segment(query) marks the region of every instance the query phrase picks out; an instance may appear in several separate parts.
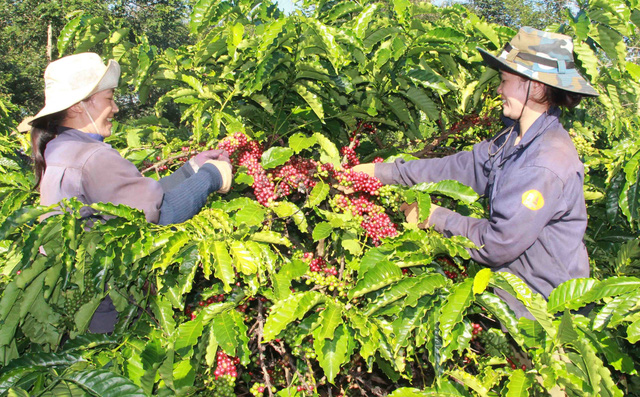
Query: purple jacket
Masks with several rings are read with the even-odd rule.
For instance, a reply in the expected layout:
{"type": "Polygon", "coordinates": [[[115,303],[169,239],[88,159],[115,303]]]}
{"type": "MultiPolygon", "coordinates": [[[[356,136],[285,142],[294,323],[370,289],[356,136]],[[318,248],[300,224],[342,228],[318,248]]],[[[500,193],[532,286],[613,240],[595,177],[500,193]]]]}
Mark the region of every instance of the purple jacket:
{"type": "MultiPolygon", "coordinates": [[[[484,141],[475,145],[471,151],[458,153],[444,158],[408,161],[398,160],[394,163],[375,164],[375,174],[383,183],[408,185],[452,179],[468,185],[489,200],[489,219],[477,219],[464,216],[444,208],[434,211],[431,222],[436,230],[447,236],[459,235],[467,237],[481,248],[469,251],[473,259],[498,271],[507,271],[520,277],[535,291],[547,298],[552,290],[564,281],[589,276],[588,255],[582,239],[586,228],[587,215],[583,192],[584,168],[569,136],[558,120],[560,110],[554,107],[536,120],[518,144],[514,146],[518,132],[517,125],[510,137],[505,133],[494,142],[484,141]]],[[[525,308],[504,292],[499,294],[519,316],[529,316],[525,308]]]]}
{"type": "MultiPolygon", "coordinates": [[[[54,139],[48,143],[45,151],[46,169],[42,179],[40,189],[42,205],[54,205],[64,198],[76,197],[82,203],[110,202],[116,204],[123,204],[142,210],[149,222],[158,222],[164,192],[159,182],[151,178],[143,177],[133,163],[121,157],[119,152],[106,143],[94,139],[81,131],[69,129],[61,133],[54,139]]],[[[90,209],[85,207],[84,211],[83,216],[89,215],[90,209]]]]}
{"type": "MultiPolygon", "coordinates": [[[[45,151],[46,169],[40,184],[41,205],[53,205],[65,198],[75,197],[83,203],[109,202],[115,204],[124,204],[143,211],[147,221],[164,225],[184,222],[199,212],[206,203],[208,195],[222,187],[222,177],[218,169],[212,164],[205,164],[196,172],[187,164],[158,181],[147,177],[143,177],[134,164],[124,158],[109,145],[93,138],[88,134],[72,129],[66,129],[47,144],[45,151]]],[[[93,211],[86,207],[81,210],[82,217],[90,216],[93,211]]]]}

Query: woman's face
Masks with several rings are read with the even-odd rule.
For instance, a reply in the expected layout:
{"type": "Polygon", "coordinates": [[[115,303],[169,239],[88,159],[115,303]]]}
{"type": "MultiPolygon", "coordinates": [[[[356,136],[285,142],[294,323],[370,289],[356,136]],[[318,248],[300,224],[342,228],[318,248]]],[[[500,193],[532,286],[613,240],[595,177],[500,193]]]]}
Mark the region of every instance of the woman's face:
{"type": "Polygon", "coordinates": [[[111,120],[119,110],[114,100],[114,89],[109,89],[98,92],[85,101],[87,111],[93,120],[95,124],[90,124],[93,129],[97,128],[99,131],[91,131],[105,137],[111,136],[112,125],[111,120]]]}
{"type": "Polygon", "coordinates": [[[500,95],[503,102],[503,115],[514,120],[519,120],[526,102],[529,81],[517,75],[505,71],[501,71],[501,82],[496,92],[500,95]]]}

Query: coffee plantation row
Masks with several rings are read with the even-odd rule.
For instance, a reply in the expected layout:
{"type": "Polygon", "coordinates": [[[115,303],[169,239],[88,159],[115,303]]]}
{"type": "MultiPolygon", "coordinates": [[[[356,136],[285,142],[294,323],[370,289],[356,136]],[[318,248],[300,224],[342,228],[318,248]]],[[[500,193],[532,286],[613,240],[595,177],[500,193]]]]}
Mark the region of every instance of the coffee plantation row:
{"type": "Polygon", "coordinates": [[[38,222],[51,208],[40,207],[33,183],[28,135],[17,132],[21,111],[7,101],[0,102],[0,287],[0,395],[15,396],[315,396],[543,396],[560,389],[569,396],[640,395],[638,340],[640,336],[639,158],[640,71],[625,43],[638,36],[640,5],[632,0],[585,1],[560,25],[547,27],[574,37],[577,66],[601,94],[562,116],[586,167],[585,192],[590,220],[586,237],[593,277],[565,282],[545,300],[512,274],[493,272],[468,258],[469,239],[449,238],[407,222],[400,208],[403,203],[417,203],[423,220],[433,202],[469,216],[485,217],[484,199],[459,182],[422,183],[412,187],[388,186],[349,169],[359,163],[442,156],[466,149],[500,130],[500,101],[495,97],[496,73],[484,67],[476,46],[496,52],[516,33],[513,29],[488,23],[461,6],[443,7],[407,0],[350,2],[304,1],[304,11],[285,16],[269,2],[199,0],[188,23],[194,43],[161,50],[123,30],[108,30],[100,18],[74,13],[56,42],[59,55],[91,50],[122,64],[120,92],[133,92],[148,110],[136,118],[114,122],[114,134],[106,140],[149,177],[162,178],[204,148],[220,148],[228,151],[235,170],[233,189],[226,195],[212,195],[206,208],[187,222],[166,227],[148,223],[141,211],[104,202],[90,206],[109,220],[98,222],[81,218],[79,201],[66,200],[61,215],[38,222]],[[120,314],[113,335],[86,332],[95,308],[108,293],[120,314]],[[492,288],[501,288],[519,299],[536,319],[517,319],[492,288]]]}

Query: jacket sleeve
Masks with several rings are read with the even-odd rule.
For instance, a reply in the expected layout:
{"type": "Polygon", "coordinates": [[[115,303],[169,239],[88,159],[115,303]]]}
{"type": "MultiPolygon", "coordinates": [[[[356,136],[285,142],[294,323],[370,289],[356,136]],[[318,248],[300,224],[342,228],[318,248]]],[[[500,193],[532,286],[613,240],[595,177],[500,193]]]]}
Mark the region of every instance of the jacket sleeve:
{"type": "Polygon", "coordinates": [[[488,152],[489,142],[485,141],[475,144],[471,151],[460,152],[443,158],[433,159],[426,159],[407,161],[399,159],[392,163],[375,163],[375,176],[384,184],[399,184],[410,186],[424,182],[436,182],[453,179],[471,187],[475,192],[481,195],[485,193],[488,177],[485,173],[486,164],[489,159],[488,152]]]}
{"type": "Polygon", "coordinates": [[[193,169],[188,162],[172,173],[158,180],[160,183],[164,192],[168,192],[172,190],[194,174],[193,169]]]}
{"type": "Polygon", "coordinates": [[[218,190],[222,187],[223,183],[222,175],[216,166],[212,164],[204,164],[195,174],[184,181],[170,191],[165,193],[163,202],[162,202],[158,224],[165,225],[184,222],[197,214],[206,203],[209,194],[218,190]]]}
{"type": "Polygon", "coordinates": [[[105,148],[96,151],[87,159],[82,168],[82,188],[89,202],[109,202],[115,204],[124,204],[143,211],[148,222],[157,223],[160,215],[160,208],[162,204],[164,192],[160,183],[152,178],[143,177],[134,164],[125,159],[114,149],[105,148]]]}
{"type": "Polygon", "coordinates": [[[530,166],[522,169],[503,183],[492,202],[493,206],[489,219],[477,219],[464,216],[444,208],[435,209],[429,223],[438,231],[447,236],[459,235],[467,237],[480,248],[469,251],[473,259],[488,266],[497,267],[513,261],[534,243],[546,225],[556,216],[566,211],[567,205],[563,198],[563,182],[551,171],[544,167],[530,166]]]}

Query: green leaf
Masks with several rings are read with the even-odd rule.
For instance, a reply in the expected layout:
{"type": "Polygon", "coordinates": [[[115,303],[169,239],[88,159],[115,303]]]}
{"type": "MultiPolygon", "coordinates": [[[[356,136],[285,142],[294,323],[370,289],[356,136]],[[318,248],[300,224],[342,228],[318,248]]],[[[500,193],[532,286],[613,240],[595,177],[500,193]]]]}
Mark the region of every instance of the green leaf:
{"type": "Polygon", "coordinates": [[[264,169],[269,169],[283,164],[287,162],[295,152],[291,149],[286,147],[272,147],[266,151],[262,154],[261,163],[264,169]]]}
{"type": "Polygon", "coordinates": [[[638,319],[627,327],[627,340],[629,340],[629,342],[634,344],[640,340],[640,319],[638,319]]]}
{"type": "Polygon", "coordinates": [[[79,16],[69,21],[65,26],[64,26],[59,35],[57,45],[58,53],[60,56],[65,55],[66,50],[71,43],[77,32],[81,22],[82,22],[82,16],[79,16]]]}
{"type": "Polygon", "coordinates": [[[596,279],[584,278],[582,279],[574,279],[566,281],[554,289],[550,294],[547,305],[547,310],[551,313],[555,313],[563,310],[566,308],[573,310],[584,306],[584,299],[586,293],[599,283],[596,279]]]}
{"type": "Polygon", "coordinates": [[[166,271],[167,267],[172,263],[176,261],[176,256],[183,246],[191,241],[190,237],[186,232],[178,231],[169,235],[166,243],[162,248],[162,252],[158,261],[153,264],[152,269],[161,269],[162,272],[166,271]]]}
{"type": "Polygon", "coordinates": [[[162,346],[160,339],[151,339],[145,344],[144,349],[140,354],[141,362],[144,372],[144,373],[140,379],[140,384],[141,386],[147,394],[151,394],[155,383],[158,370],[166,355],[166,351],[162,346]]]}
{"type": "Polygon", "coordinates": [[[121,204],[117,205],[110,203],[106,203],[100,202],[98,203],[92,203],[90,207],[102,213],[107,215],[111,215],[127,219],[127,220],[132,221],[145,222],[145,216],[143,211],[121,204]]]}
{"type": "Polygon", "coordinates": [[[246,338],[247,327],[243,322],[242,315],[235,310],[231,309],[214,317],[211,326],[211,330],[215,337],[216,341],[219,345],[228,355],[237,356],[237,352],[241,342],[241,340],[246,338]]]}
{"type": "Polygon", "coordinates": [[[64,380],[72,382],[78,385],[93,395],[108,397],[108,396],[135,397],[145,397],[146,395],[143,390],[128,379],[112,372],[108,370],[100,369],[95,370],[86,370],[71,372],[63,377],[64,380]]]}
{"type": "Polygon", "coordinates": [[[518,321],[513,312],[503,300],[494,294],[486,291],[476,298],[476,301],[483,307],[496,317],[514,339],[521,347],[525,343],[518,327],[518,321]]]}
{"type": "Polygon", "coordinates": [[[301,82],[297,82],[292,87],[295,92],[308,104],[312,111],[313,111],[320,121],[324,122],[324,111],[321,99],[318,95],[308,89],[307,85],[301,82]]]}
{"type": "Polygon", "coordinates": [[[552,319],[546,308],[547,304],[545,299],[539,294],[532,292],[530,288],[523,281],[513,274],[505,272],[494,272],[490,285],[500,288],[520,300],[537,321],[544,329],[551,338],[555,338],[556,334],[556,330],[552,323],[552,319]]]}
{"type": "Polygon", "coordinates": [[[292,245],[290,240],[281,234],[273,231],[260,231],[262,232],[257,232],[251,235],[251,240],[254,241],[267,243],[274,244],[279,244],[284,245],[289,248],[292,245]]]}
{"type": "Polygon", "coordinates": [[[309,267],[307,264],[299,260],[295,260],[290,262],[286,262],[278,271],[276,275],[274,275],[272,281],[275,295],[279,299],[284,299],[292,294],[290,288],[292,280],[300,277],[308,271],[309,267]]]}
{"type": "Polygon", "coordinates": [[[378,7],[376,3],[367,4],[360,14],[354,19],[353,27],[352,29],[356,38],[363,39],[369,25],[373,18],[378,7]]]}
{"type": "Polygon", "coordinates": [[[328,55],[328,59],[335,69],[339,69],[342,63],[343,56],[342,47],[337,42],[331,27],[325,25],[316,19],[310,18],[305,21],[310,24],[313,29],[321,40],[328,55]]]}
{"type": "Polygon", "coordinates": [[[598,301],[604,298],[621,295],[634,292],[640,290],[640,279],[633,277],[610,277],[597,284],[584,296],[583,300],[587,303],[598,301]]]}
{"type": "Polygon", "coordinates": [[[175,329],[176,323],[173,317],[174,313],[173,308],[171,304],[167,299],[160,295],[156,295],[151,299],[150,306],[155,318],[158,322],[165,336],[169,337],[173,334],[175,329]]]}
{"type": "Polygon", "coordinates": [[[420,183],[411,187],[411,190],[414,190],[428,193],[445,195],[468,205],[473,203],[478,200],[479,196],[469,187],[455,180],[444,180],[436,183],[420,183]]]}
{"type": "Polygon", "coordinates": [[[402,272],[398,266],[393,263],[386,261],[378,263],[367,271],[364,275],[349,292],[349,298],[358,297],[370,292],[375,291],[398,281],[403,277],[402,272]]]}
{"type": "Polygon", "coordinates": [[[439,327],[443,341],[443,347],[446,347],[451,341],[451,333],[455,325],[462,321],[466,309],[470,306],[473,301],[474,294],[473,291],[473,279],[469,278],[455,286],[445,303],[440,310],[439,327]]]}
{"type": "Polygon", "coordinates": [[[102,295],[98,295],[80,307],[74,316],[74,320],[77,330],[81,333],[85,332],[88,328],[91,320],[96,310],[104,297],[102,295]]]}
{"type": "Polygon", "coordinates": [[[571,343],[580,336],[578,334],[574,328],[572,319],[570,313],[567,311],[565,311],[558,328],[557,340],[563,344],[567,344],[571,343]]]}
{"type": "Polygon", "coordinates": [[[438,107],[434,101],[427,95],[425,91],[419,88],[415,87],[411,87],[406,91],[405,95],[418,109],[426,113],[428,117],[432,120],[438,120],[440,117],[440,111],[438,107]]]}
{"type": "Polygon", "coordinates": [[[270,314],[265,323],[264,330],[264,338],[266,342],[273,339],[294,320],[302,318],[307,311],[319,303],[326,300],[324,296],[317,292],[309,291],[307,292],[293,294],[287,298],[276,302],[272,307],[270,314]]]}
{"type": "Polygon", "coordinates": [[[387,25],[378,29],[367,34],[363,41],[363,46],[367,51],[371,51],[374,46],[391,35],[400,32],[399,27],[387,25]]]}
{"type": "Polygon", "coordinates": [[[200,317],[196,317],[196,319],[182,323],[178,328],[174,348],[176,353],[183,357],[190,357],[193,353],[193,349],[202,333],[204,328],[202,319],[200,317]]]}
{"type": "Polygon", "coordinates": [[[324,201],[328,195],[330,191],[330,185],[325,183],[320,180],[316,184],[313,188],[304,207],[312,208],[316,207],[324,201]]]}
{"type": "Polygon", "coordinates": [[[493,27],[486,22],[481,21],[473,23],[473,27],[488,39],[490,40],[494,47],[494,49],[499,49],[501,46],[500,40],[498,35],[493,28],[493,27]]]}
{"type": "Polygon", "coordinates": [[[287,18],[281,18],[271,22],[259,37],[260,41],[257,51],[257,56],[259,60],[262,57],[264,52],[271,46],[278,36],[283,30],[287,22],[287,18]]]}
{"type": "Polygon", "coordinates": [[[243,37],[244,31],[244,25],[238,22],[229,27],[227,38],[227,50],[229,54],[234,54],[238,46],[241,42],[243,37]]]}
{"type": "Polygon", "coordinates": [[[474,277],[473,286],[473,291],[474,295],[483,293],[487,288],[492,276],[491,270],[487,268],[484,268],[477,273],[474,277]]]}
{"type": "Polygon", "coordinates": [[[606,326],[613,326],[618,322],[623,321],[628,316],[629,312],[637,306],[640,299],[640,293],[632,293],[625,295],[619,296],[608,302],[596,315],[593,320],[592,328],[595,330],[601,330],[606,326]]]}
{"type": "Polygon", "coordinates": [[[309,148],[316,144],[317,140],[316,136],[307,137],[307,136],[301,133],[296,133],[289,138],[289,146],[294,152],[296,154],[300,153],[301,151],[309,148]]]}
{"type": "Polygon", "coordinates": [[[278,216],[283,218],[287,217],[291,217],[298,228],[302,233],[307,233],[308,224],[305,215],[299,207],[293,203],[284,201],[281,201],[273,204],[272,209],[278,216]]]}
{"type": "Polygon", "coordinates": [[[329,300],[326,300],[324,309],[320,313],[320,326],[314,333],[314,338],[333,339],[336,328],[343,323],[342,318],[343,310],[343,306],[335,303],[329,300]]]}
{"type": "Polygon", "coordinates": [[[313,240],[316,241],[324,239],[330,236],[333,230],[333,228],[329,222],[321,222],[317,224],[316,225],[312,234],[313,240]]]}
{"type": "Polygon", "coordinates": [[[317,355],[318,361],[326,376],[328,381],[332,383],[339,372],[342,365],[347,362],[353,350],[353,340],[349,328],[344,324],[340,324],[335,331],[333,339],[326,339],[314,337],[314,348],[317,355]]]}
{"type": "Polygon", "coordinates": [[[0,227],[0,241],[5,239],[18,228],[35,220],[40,216],[51,211],[51,207],[31,207],[28,206],[21,208],[6,218],[0,227]]]}
{"type": "Polygon", "coordinates": [[[327,162],[332,164],[335,166],[340,166],[340,153],[336,145],[323,135],[319,133],[314,133],[313,137],[315,138],[317,142],[320,146],[322,150],[322,157],[326,159],[322,162],[327,162]]]}
{"type": "Polygon", "coordinates": [[[406,306],[411,306],[416,304],[417,300],[424,296],[434,294],[436,290],[446,285],[445,278],[440,274],[428,274],[426,273],[415,277],[405,278],[392,285],[381,294],[365,308],[364,314],[368,316],[374,315],[375,312],[384,307],[398,301],[403,298],[406,298],[403,304],[406,306]]]}
{"type": "Polygon", "coordinates": [[[456,382],[461,383],[475,392],[480,396],[489,396],[487,388],[483,385],[477,377],[460,369],[455,369],[447,372],[447,376],[448,375],[453,378],[456,382]]]}
{"type": "Polygon", "coordinates": [[[230,256],[227,244],[223,241],[215,241],[211,243],[213,248],[212,253],[214,260],[214,273],[216,277],[224,283],[227,290],[230,290],[230,285],[235,282],[235,273],[231,256],[230,256]]]}
{"type": "Polygon", "coordinates": [[[68,353],[76,351],[81,351],[91,349],[102,346],[111,345],[116,345],[122,342],[120,338],[109,334],[82,334],[84,335],[79,335],[72,339],[67,340],[62,347],[62,351],[68,353]]]}
{"type": "Polygon", "coordinates": [[[347,2],[345,3],[337,3],[330,11],[327,18],[332,21],[334,21],[340,18],[344,17],[348,14],[359,12],[363,8],[359,4],[355,3],[347,2]]]}
{"type": "Polygon", "coordinates": [[[509,377],[509,380],[506,387],[507,389],[506,397],[513,397],[528,396],[530,387],[532,386],[532,382],[521,369],[516,369],[518,370],[513,371],[509,377]]]}
{"type": "Polygon", "coordinates": [[[232,240],[229,245],[231,255],[233,259],[237,271],[247,275],[255,274],[258,270],[260,263],[259,258],[255,257],[255,256],[244,242],[237,240],[232,240]]]}
{"type": "Polygon", "coordinates": [[[236,214],[235,219],[238,224],[245,224],[250,227],[261,225],[265,218],[266,212],[263,206],[254,201],[250,201],[240,208],[236,214]]]}

